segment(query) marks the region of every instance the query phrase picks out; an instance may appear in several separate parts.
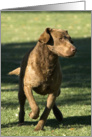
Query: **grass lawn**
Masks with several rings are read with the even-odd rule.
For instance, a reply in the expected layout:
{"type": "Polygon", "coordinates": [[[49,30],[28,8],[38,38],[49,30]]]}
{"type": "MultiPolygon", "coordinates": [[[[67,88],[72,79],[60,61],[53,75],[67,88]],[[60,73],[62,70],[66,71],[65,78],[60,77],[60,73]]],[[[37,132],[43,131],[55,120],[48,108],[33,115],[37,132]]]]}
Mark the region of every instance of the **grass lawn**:
{"type": "MultiPolygon", "coordinates": [[[[1,136],[91,136],[91,12],[1,12],[1,136]],[[59,108],[62,111],[64,119],[62,123],[58,122],[55,118],[52,111],[51,111],[43,131],[34,132],[34,128],[36,125],[39,119],[35,120],[30,119],[28,115],[30,111],[29,105],[27,100],[26,102],[25,109],[25,125],[18,127],[18,115],[19,109],[18,96],[17,98],[18,92],[18,77],[12,76],[7,75],[8,72],[18,67],[24,55],[30,48],[36,44],[37,40],[46,27],[65,29],[67,30],[73,39],[74,43],[78,50],[74,58],[60,58],[61,65],[63,74],[63,80],[61,88],[61,93],[59,97],[58,97],[56,101],[59,108]]],[[[34,96],[40,108],[40,116],[43,111],[46,104],[46,100],[47,96],[40,96],[34,92],[34,96]]]]}

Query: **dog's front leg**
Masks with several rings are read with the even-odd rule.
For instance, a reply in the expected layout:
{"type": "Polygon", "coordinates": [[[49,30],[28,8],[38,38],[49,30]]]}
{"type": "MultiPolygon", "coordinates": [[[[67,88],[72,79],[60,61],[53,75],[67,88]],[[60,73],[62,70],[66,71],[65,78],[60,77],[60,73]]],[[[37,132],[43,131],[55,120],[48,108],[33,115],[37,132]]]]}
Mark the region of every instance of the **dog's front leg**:
{"type": "Polygon", "coordinates": [[[51,94],[49,94],[47,100],[47,105],[42,115],[41,116],[41,117],[35,129],[35,131],[40,130],[42,130],[44,126],[44,125],[46,122],[48,116],[50,112],[50,111],[54,104],[56,99],[56,95],[53,93],[51,94]]]}
{"type": "Polygon", "coordinates": [[[35,100],[32,93],[32,89],[30,85],[24,85],[24,91],[27,98],[30,106],[32,110],[32,112],[30,112],[29,116],[33,119],[35,119],[39,117],[39,108],[35,101],[35,100]]]}

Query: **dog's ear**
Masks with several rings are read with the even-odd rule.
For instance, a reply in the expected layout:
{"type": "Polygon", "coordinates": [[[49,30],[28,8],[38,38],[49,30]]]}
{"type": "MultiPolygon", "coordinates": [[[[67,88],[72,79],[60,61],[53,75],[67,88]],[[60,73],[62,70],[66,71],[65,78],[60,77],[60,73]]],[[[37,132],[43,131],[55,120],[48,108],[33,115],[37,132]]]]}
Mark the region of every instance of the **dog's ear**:
{"type": "Polygon", "coordinates": [[[48,28],[46,28],[44,32],[43,32],[38,40],[39,42],[44,43],[46,44],[50,39],[50,33],[52,29],[48,28]]]}

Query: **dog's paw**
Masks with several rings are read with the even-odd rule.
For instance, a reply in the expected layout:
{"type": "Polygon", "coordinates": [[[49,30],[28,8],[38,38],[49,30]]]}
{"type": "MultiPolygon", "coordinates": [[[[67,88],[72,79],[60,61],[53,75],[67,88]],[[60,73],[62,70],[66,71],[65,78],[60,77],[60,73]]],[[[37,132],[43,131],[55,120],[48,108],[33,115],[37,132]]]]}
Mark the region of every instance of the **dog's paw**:
{"type": "Polygon", "coordinates": [[[43,130],[44,124],[44,120],[40,120],[36,126],[34,130],[35,131],[43,130]]]}
{"type": "Polygon", "coordinates": [[[37,127],[33,130],[35,131],[39,131],[44,129],[40,126],[36,126],[37,127]]]}
{"type": "Polygon", "coordinates": [[[29,115],[29,117],[33,119],[37,119],[39,117],[39,113],[36,114],[32,112],[30,112],[29,115]]]}
{"type": "Polygon", "coordinates": [[[18,123],[18,126],[20,126],[24,125],[24,121],[23,123],[18,123]]]}

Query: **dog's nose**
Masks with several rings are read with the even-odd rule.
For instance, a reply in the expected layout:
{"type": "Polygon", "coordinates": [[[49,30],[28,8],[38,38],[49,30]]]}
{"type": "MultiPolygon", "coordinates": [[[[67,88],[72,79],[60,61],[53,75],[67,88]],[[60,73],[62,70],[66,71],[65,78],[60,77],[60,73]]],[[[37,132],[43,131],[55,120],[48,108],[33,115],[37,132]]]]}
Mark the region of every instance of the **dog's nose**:
{"type": "Polygon", "coordinates": [[[71,49],[72,52],[76,52],[78,50],[74,47],[72,48],[71,49]]]}

